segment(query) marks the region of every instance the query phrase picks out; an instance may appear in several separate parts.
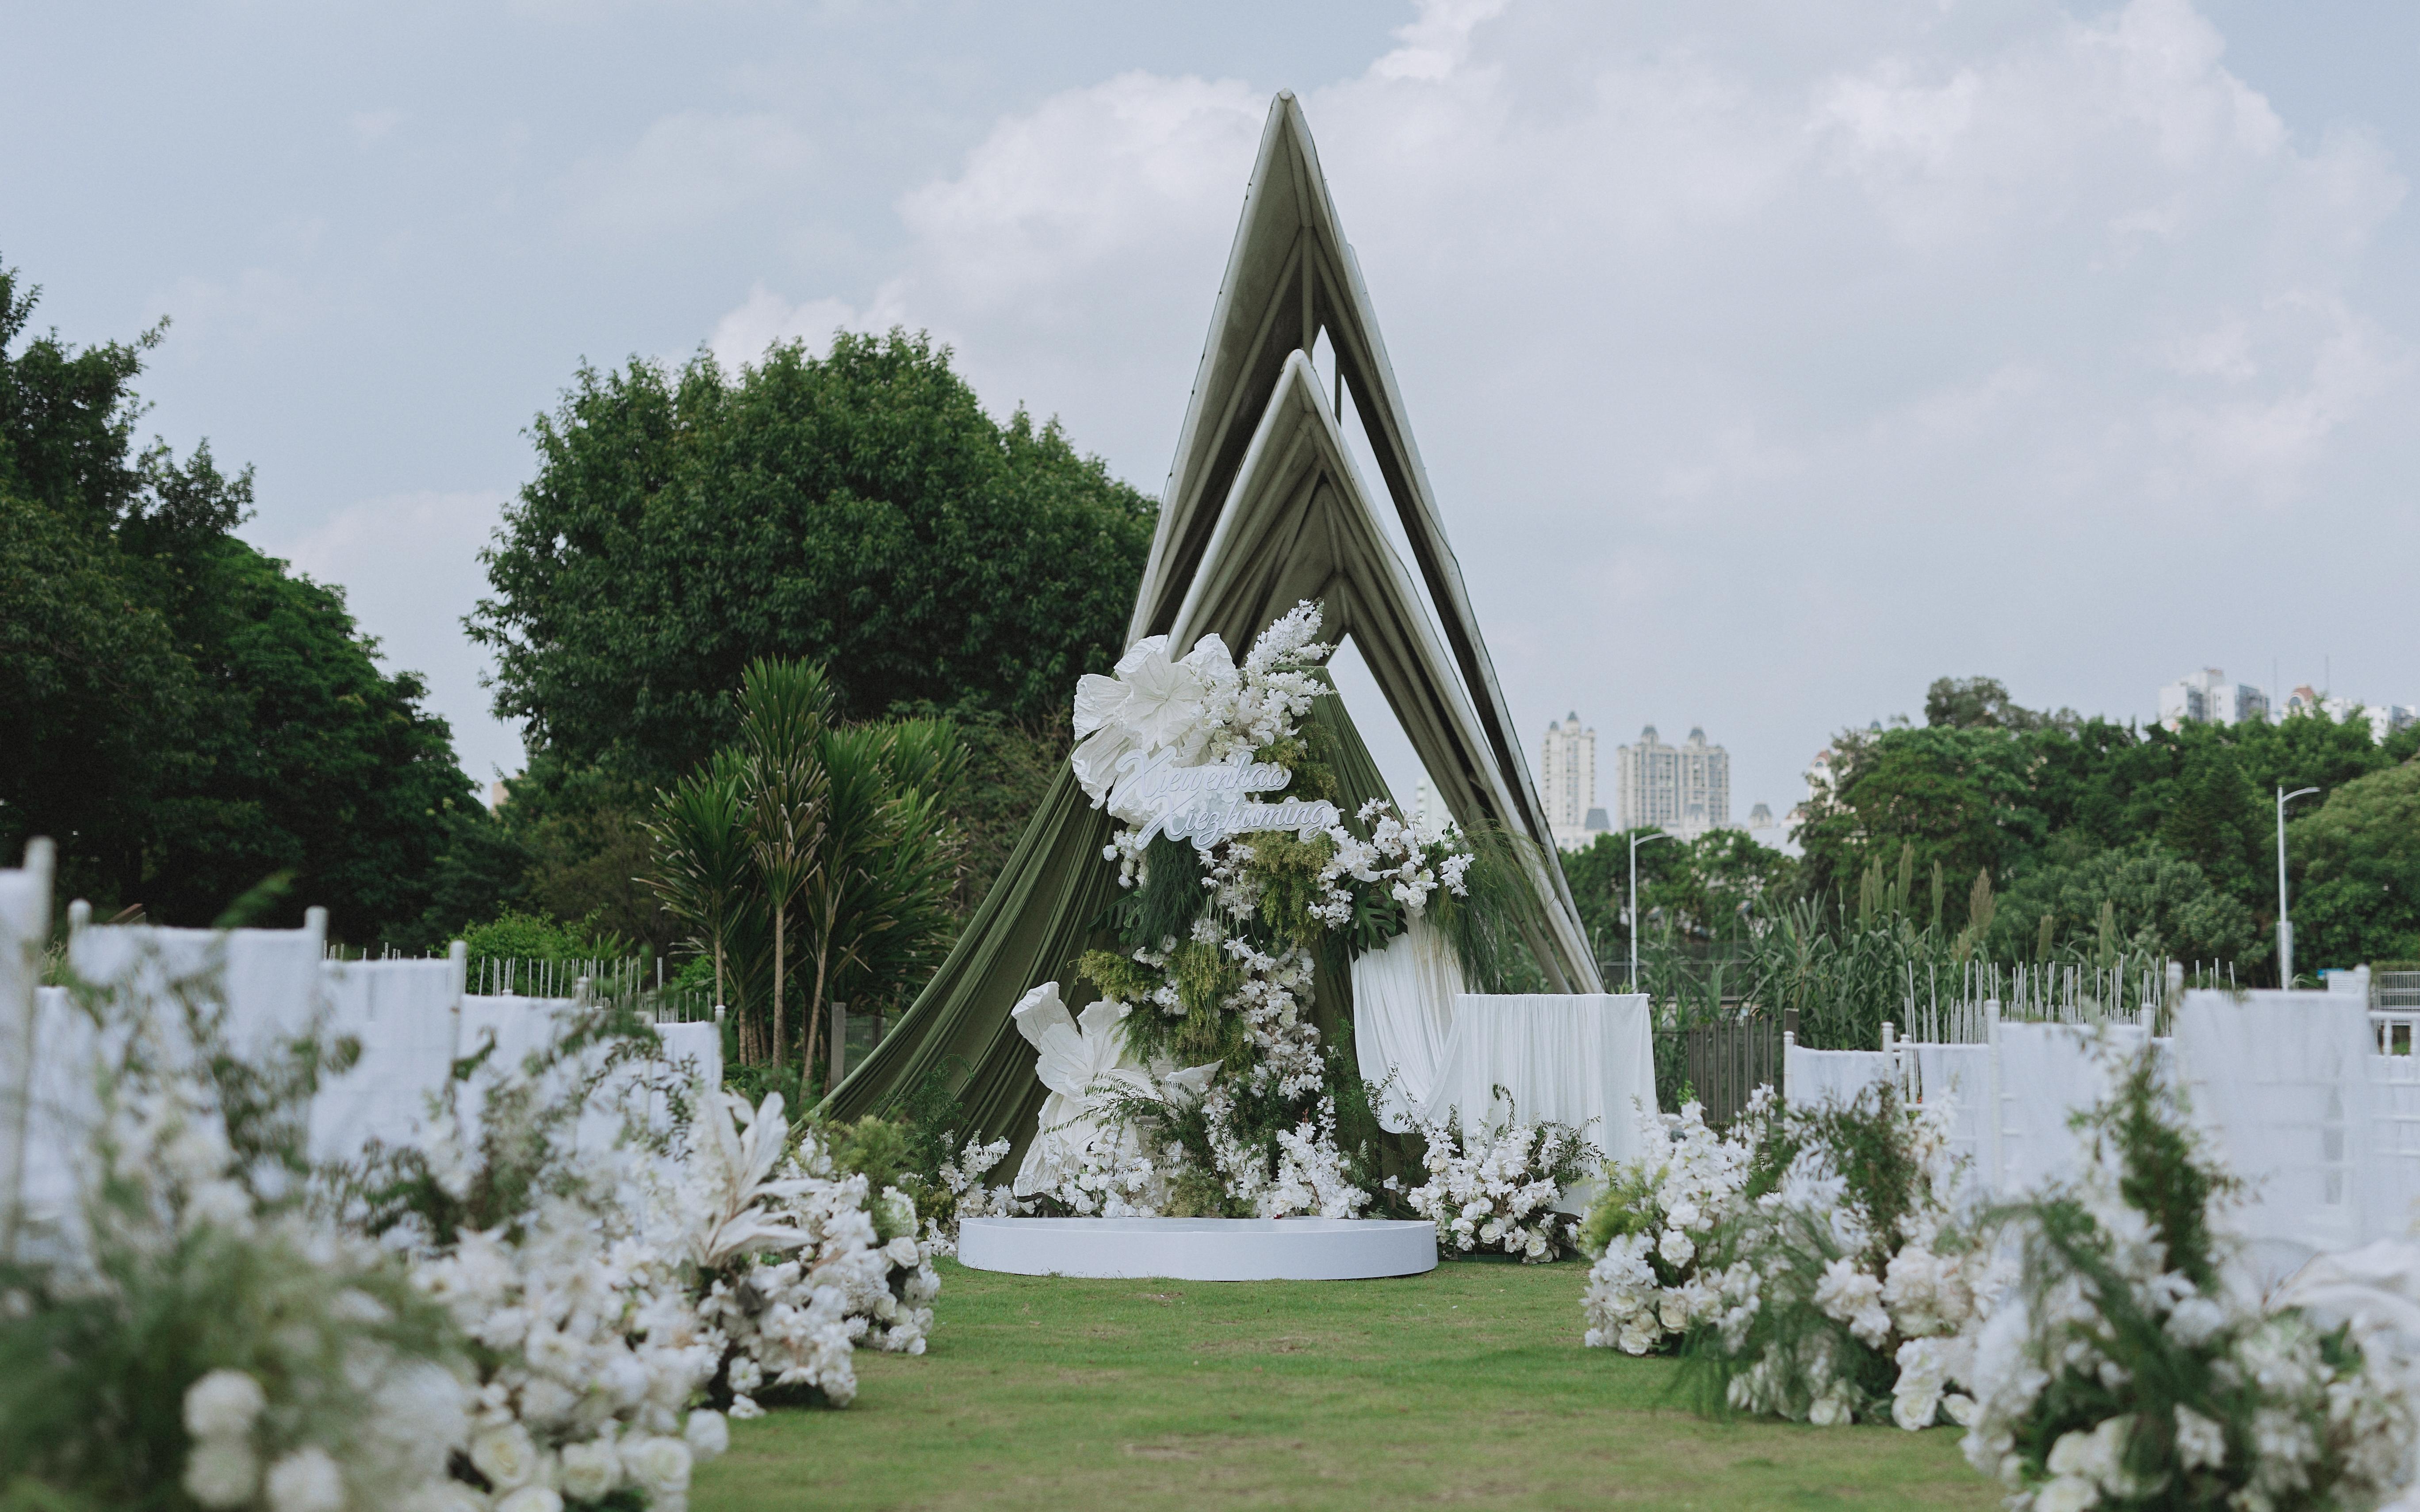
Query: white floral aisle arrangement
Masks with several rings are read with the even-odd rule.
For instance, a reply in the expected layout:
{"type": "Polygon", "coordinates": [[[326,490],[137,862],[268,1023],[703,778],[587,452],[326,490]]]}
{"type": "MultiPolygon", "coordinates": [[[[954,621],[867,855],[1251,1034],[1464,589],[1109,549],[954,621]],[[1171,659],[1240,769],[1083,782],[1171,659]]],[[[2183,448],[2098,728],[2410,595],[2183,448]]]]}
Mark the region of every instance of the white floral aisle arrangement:
{"type": "Polygon", "coordinates": [[[1516,1112],[1503,1126],[1466,1134],[1457,1115],[1422,1125],[1428,1180],[1406,1195],[1411,1210],[1436,1224],[1441,1247],[1463,1253],[1492,1249],[1530,1263],[1550,1261],[1575,1249],[1580,1223],[1554,1208],[1562,1194],[1603,1160],[1578,1129],[1556,1122],[1522,1123],[1516,1112]]]}
{"type": "Polygon", "coordinates": [[[2293,1304],[2346,1301],[2343,1289],[2323,1284],[2287,1290],[2278,1307],[2265,1308],[2228,1286],[2226,1211],[2235,1185],[2200,1145],[2179,1095],[2147,1054],[2127,1062],[2111,1098],[2083,1119],[2085,1164],[2079,1177],[2017,1207],[2006,1219],[2021,1262],[2014,1283],[1961,1341],[1979,1406],[1963,1444],[1969,1462],[2008,1488],[2010,1506],[2031,1512],[2165,1508],[2285,1512],[2373,1505],[2412,1483],[2415,1418],[2406,1356],[2413,1337],[2381,1339],[2293,1304]]]}
{"type": "Polygon", "coordinates": [[[78,1201],[54,1224],[24,1221],[0,1265],[0,1481],[39,1505],[194,1505],[289,1512],[454,1506],[449,1462],[471,1440],[471,1361],[442,1310],[419,1293],[399,1258],[332,1221],[307,1199],[302,1107],[340,1048],[302,1042],[253,1062],[229,1052],[219,1033],[223,1017],[201,984],[180,982],[163,995],[76,988],[101,1050],[91,1121],[72,1157],[78,1201]]]}
{"type": "Polygon", "coordinates": [[[1701,1105],[1692,1101],[1674,1116],[1640,1110],[1638,1125],[1645,1155],[1607,1168],[1606,1190],[1591,1207],[1578,1242],[1594,1259],[1583,1301],[1586,1344],[1639,1355],[1676,1349],[1693,1322],[1712,1316],[1717,1289],[1699,1273],[1699,1257],[1715,1224],[1732,1214],[1742,1198],[1757,1151],[1748,1135],[1772,1120],[1771,1089],[1761,1088],[1746,1114],[1730,1134],[1719,1134],[1703,1121],[1701,1105]]]}
{"type": "Polygon", "coordinates": [[[1320,641],[1321,611],[1306,601],[1269,625],[1239,663],[1214,634],[1177,656],[1163,636],[1138,642],[1108,676],[1085,676],[1076,694],[1074,771],[1087,794],[1119,821],[1103,858],[1118,868],[1123,895],[1112,916],[1123,948],[1087,953],[1078,969],[1101,995],[1074,1019],[1051,982],[1017,1005],[1018,1026],[1036,1046],[1051,1098],[1014,1196],[1076,1213],[1353,1217],[1368,1208],[1378,1181],[1338,1132],[1365,1096],[1357,1072],[1323,1043],[1311,1015],[1317,962],[1332,942],[1344,956],[1382,945],[1444,899],[1466,896],[1472,849],[1455,834],[1421,835],[1380,800],[1340,813],[1334,777],[1302,718],[1328,689],[1315,670],[1331,649],[1320,641]]]}
{"type": "Polygon", "coordinates": [[[1701,1406],[1827,1425],[1887,1419],[1912,1430],[1968,1413],[1954,1337],[1971,1316],[1984,1257],[1961,1242],[1946,1202],[1955,1173],[1937,1115],[1905,1109],[1886,1086],[1842,1105],[1790,1110],[1762,1091],[1728,1134],[1716,1135],[1694,1105],[1677,1116],[1643,1116],[1648,1155],[1607,1169],[1606,1189],[1582,1231],[1596,1258],[1582,1302],[1587,1345],[1637,1353],[1682,1351],[1701,1406]]]}

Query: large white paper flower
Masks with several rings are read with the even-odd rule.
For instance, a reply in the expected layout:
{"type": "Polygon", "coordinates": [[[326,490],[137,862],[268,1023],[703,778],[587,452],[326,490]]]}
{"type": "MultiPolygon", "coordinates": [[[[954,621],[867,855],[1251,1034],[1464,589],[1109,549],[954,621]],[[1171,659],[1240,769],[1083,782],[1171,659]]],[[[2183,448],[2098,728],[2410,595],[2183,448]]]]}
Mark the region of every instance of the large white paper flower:
{"type": "Polygon", "coordinates": [[[1089,674],[1079,679],[1074,708],[1074,732],[1079,742],[1071,759],[1078,781],[1096,803],[1105,797],[1127,754],[1174,748],[1183,762],[1197,763],[1209,748],[1218,702],[1230,696],[1238,677],[1233,658],[1219,636],[1204,635],[1182,659],[1171,657],[1168,636],[1153,636],[1137,642],[1117,663],[1112,676],[1089,674]]]}
{"type": "MultiPolygon", "coordinates": [[[[1012,1188],[1020,1198],[1045,1191],[1082,1165],[1085,1154],[1102,1138],[1101,1116],[1121,1092],[1154,1097],[1168,1091],[1197,1097],[1216,1070],[1215,1064],[1182,1071],[1147,1066],[1128,1053],[1121,1026],[1129,1007],[1105,998],[1088,1006],[1079,1019],[1067,1011],[1055,980],[1029,992],[1012,1011],[1017,1028],[1038,1053],[1036,1074],[1050,1091],[1039,1114],[1038,1131],[1012,1188]]],[[[1119,1145],[1135,1143],[1129,1130],[1119,1145]]]]}

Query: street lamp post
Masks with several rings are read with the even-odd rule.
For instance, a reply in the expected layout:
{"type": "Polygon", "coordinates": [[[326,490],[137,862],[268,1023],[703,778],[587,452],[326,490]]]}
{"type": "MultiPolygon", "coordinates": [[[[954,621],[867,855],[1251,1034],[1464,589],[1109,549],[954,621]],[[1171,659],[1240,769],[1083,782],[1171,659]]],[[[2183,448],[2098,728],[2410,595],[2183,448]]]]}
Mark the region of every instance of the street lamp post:
{"type": "Polygon", "coordinates": [[[1660,830],[1643,835],[1634,832],[1629,838],[1629,870],[1630,888],[1627,902],[1629,944],[1629,987],[1634,994],[1637,990],[1637,935],[1640,923],[1640,913],[1638,906],[1637,851],[1643,844],[1675,838],[1668,833],[1660,830]]]}
{"type": "Polygon", "coordinates": [[[2290,989],[2293,980],[2293,954],[2292,929],[2288,909],[2288,882],[2285,823],[2287,804],[2296,798],[2321,791],[2317,787],[2308,787],[2288,794],[2279,783],[2276,790],[2276,846],[2278,905],[2277,940],[2281,972],[2280,984],[2282,989],[2290,989]]]}

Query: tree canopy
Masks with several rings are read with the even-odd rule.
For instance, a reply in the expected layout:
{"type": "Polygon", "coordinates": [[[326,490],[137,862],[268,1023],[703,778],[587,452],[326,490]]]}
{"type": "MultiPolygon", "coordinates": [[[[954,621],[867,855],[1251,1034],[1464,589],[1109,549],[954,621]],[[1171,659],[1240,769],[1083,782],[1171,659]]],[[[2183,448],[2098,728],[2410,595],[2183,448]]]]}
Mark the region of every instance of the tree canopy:
{"type": "Polygon", "coordinates": [[[381,671],[334,591],[294,575],[233,534],[251,512],[252,473],[223,474],[205,443],[180,463],[161,444],[138,453],[133,442],[142,357],[162,333],[75,350],[53,332],[23,342],[38,293],[0,269],[0,728],[22,733],[0,766],[0,853],[13,856],[27,836],[48,834],[59,846],[63,887],[113,910],[134,903],[163,923],[202,924],[273,873],[292,874],[283,915],[322,903],[338,935],[365,942],[423,913],[452,827],[477,811],[442,720],[426,712],[416,676],[381,671]]]}
{"type": "Polygon", "coordinates": [[[929,339],[895,331],[881,338],[842,332],[823,359],[786,344],[733,375],[703,353],[675,373],[640,360],[612,373],[583,369],[557,409],[534,426],[540,462],[487,556],[492,591],[467,624],[498,656],[497,709],[566,763],[613,766],[653,787],[669,783],[737,733],[732,691],[752,658],[809,656],[828,667],[844,717],[865,719],[907,703],[1055,720],[1077,676],[1115,661],[1156,514],[1151,501],[1022,411],[996,424],[929,339]]]}
{"type": "Polygon", "coordinates": [[[2393,827],[2400,810],[2385,796],[2420,746],[2420,732],[2404,731],[2380,745],[2365,718],[2300,714],[2281,720],[2145,728],[2017,708],[1993,679],[1937,680],[1927,694],[1927,726],[1842,732],[1833,744],[1828,779],[1811,795],[1798,825],[1807,892],[1842,909],[1869,868],[1896,866],[1907,851],[1919,870],[1938,862],[1961,887],[1984,871],[2003,891],[1987,947],[2003,959],[2033,959],[2047,946],[2100,935],[2106,903],[2113,948],[2257,965],[2270,960],[2275,915],[2273,790],[2317,784],[2347,805],[2323,825],[2317,806],[2291,819],[2302,958],[2350,964],[2411,938],[2394,882],[2407,844],[2393,827]],[[2374,813],[2385,839],[2362,827],[2374,813]]]}

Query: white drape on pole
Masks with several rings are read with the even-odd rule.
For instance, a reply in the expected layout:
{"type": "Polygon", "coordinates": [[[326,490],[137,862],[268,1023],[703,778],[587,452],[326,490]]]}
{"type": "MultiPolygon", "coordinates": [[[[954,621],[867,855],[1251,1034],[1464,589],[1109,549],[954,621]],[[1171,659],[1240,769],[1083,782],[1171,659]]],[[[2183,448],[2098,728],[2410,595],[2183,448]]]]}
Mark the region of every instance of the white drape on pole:
{"type": "Polygon", "coordinates": [[[1455,999],[1465,989],[1461,969],[1449,940],[1425,918],[1414,918],[1406,932],[1380,949],[1365,953],[1353,963],[1354,1042],[1360,1073],[1368,1083],[1385,1088],[1377,1111],[1382,1127],[1398,1134],[1409,1130],[1435,1088],[1452,1028],[1455,999]]]}
{"type": "Polygon", "coordinates": [[[1639,1110],[1656,1108],[1652,1030],[1645,995],[1460,995],[1455,998],[1451,1031],[1425,1106],[1425,1116],[1441,1120],[1449,1107],[1456,1108],[1466,1130],[1500,1125],[1516,1117],[1527,1123],[1552,1120],[1575,1125],[1612,1160],[1628,1160],[1644,1153],[1637,1129],[1639,1110]]]}

